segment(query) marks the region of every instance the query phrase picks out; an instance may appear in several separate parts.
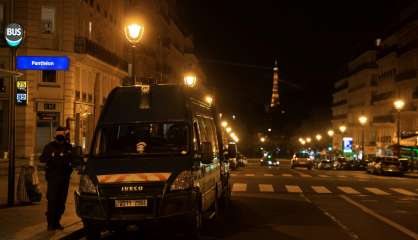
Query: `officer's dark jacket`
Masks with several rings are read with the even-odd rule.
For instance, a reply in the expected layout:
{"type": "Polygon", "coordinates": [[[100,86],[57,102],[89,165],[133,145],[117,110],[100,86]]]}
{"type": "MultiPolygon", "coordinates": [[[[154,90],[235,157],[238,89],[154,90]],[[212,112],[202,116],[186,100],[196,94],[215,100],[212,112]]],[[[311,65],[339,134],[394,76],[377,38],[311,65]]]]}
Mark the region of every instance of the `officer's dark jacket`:
{"type": "Polygon", "coordinates": [[[44,148],[42,155],[40,156],[40,160],[42,163],[46,163],[46,175],[48,176],[55,175],[53,176],[61,175],[63,176],[71,174],[72,170],[71,164],[72,158],[72,145],[66,142],[62,144],[54,141],[47,144],[44,148]]]}

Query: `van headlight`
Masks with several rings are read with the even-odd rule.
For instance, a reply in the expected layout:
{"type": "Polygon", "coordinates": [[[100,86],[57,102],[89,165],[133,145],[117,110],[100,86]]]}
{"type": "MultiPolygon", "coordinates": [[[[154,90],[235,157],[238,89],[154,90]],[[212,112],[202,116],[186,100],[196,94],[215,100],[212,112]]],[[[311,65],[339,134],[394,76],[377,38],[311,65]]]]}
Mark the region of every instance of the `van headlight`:
{"type": "Polygon", "coordinates": [[[96,186],[88,175],[82,174],[80,177],[79,192],[82,193],[96,194],[97,192],[97,188],[96,186]]]}
{"type": "Polygon", "coordinates": [[[171,191],[182,190],[190,189],[192,186],[193,181],[193,177],[191,171],[184,171],[179,174],[171,185],[170,189],[171,191]]]}

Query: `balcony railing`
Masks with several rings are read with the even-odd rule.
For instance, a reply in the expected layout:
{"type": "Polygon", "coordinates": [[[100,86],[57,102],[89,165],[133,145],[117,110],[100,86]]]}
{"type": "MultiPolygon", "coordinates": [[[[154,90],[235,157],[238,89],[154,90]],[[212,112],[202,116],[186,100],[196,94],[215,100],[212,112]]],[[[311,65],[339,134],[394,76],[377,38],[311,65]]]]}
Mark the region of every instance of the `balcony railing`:
{"type": "Polygon", "coordinates": [[[348,91],[349,92],[353,92],[366,87],[368,85],[365,83],[362,84],[354,87],[349,88],[348,91]]]}
{"type": "Polygon", "coordinates": [[[127,72],[128,70],[128,63],[123,59],[96,43],[87,38],[83,37],[75,37],[74,47],[74,51],[77,53],[88,54],[100,60],[127,72]]]}
{"type": "Polygon", "coordinates": [[[341,101],[334,103],[333,106],[336,107],[340,106],[345,105],[347,104],[347,100],[341,100],[341,101]]]}
{"type": "Polygon", "coordinates": [[[413,93],[413,97],[414,99],[418,99],[418,89],[417,87],[413,93]]]}
{"type": "Polygon", "coordinates": [[[394,123],[395,121],[394,116],[392,115],[384,115],[380,116],[377,116],[373,117],[373,123],[394,123]]]}
{"type": "Polygon", "coordinates": [[[392,90],[391,92],[387,92],[375,95],[373,95],[371,101],[373,105],[376,101],[377,102],[389,99],[393,97],[394,96],[394,92],[392,90]]]}
{"type": "Polygon", "coordinates": [[[342,120],[347,118],[347,114],[339,114],[341,115],[336,115],[331,118],[334,120],[342,120]]]}
{"type": "Polygon", "coordinates": [[[349,71],[348,70],[346,74],[344,75],[349,76],[350,76],[356,73],[366,69],[376,69],[378,67],[376,63],[367,62],[369,63],[365,63],[360,65],[349,71]]]}
{"type": "Polygon", "coordinates": [[[384,57],[389,54],[393,52],[396,52],[398,50],[398,46],[397,45],[393,45],[393,46],[388,47],[378,51],[377,54],[377,59],[383,58],[384,57]]]}
{"type": "Polygon", "coordinates": [[[406,71],[398,74],[395,79],[398,82],[410,79],[416,79],[416,70],[409,70],[411,71],[406,71]]]}
{"type": "Polygon", "coordinates": [[[335,87],[335,92],[338,92],[344,90],[348,88],[348,83],[346,82],[341,85],[337,87],[335,87]]]}

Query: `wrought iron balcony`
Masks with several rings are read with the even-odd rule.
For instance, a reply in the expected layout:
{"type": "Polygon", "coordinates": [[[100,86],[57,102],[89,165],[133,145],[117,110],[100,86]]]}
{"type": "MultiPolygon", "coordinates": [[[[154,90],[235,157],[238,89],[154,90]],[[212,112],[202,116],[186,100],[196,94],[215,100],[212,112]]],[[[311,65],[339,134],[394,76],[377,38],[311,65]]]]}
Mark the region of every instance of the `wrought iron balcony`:
{"type": "Polygon", "coordinates": [[[393,97],[394,96],[394,92],[392,91],[388,92],[387,92],[375,95],[372,96],[371,102],[373,105],[376,101],[377,102],[389,99],[393,97]]]}
{"type": "Polygon", "coordinates": [[[126,61],[115,54],[106,49],[102,46],[96,43],[85,37],[75,37],[74,47],[74,51],[77,53],[88,54],[100,60],[127,72],[128,70],[128,65],[127,61],[126,61]]]}
{"type": "Polygon", "coordinates": [[[341,100],[341,101],[334,103],[333,106],[336,107],[340,106],[345,105],[347,104],[347,100],[341,100]]]}
{"type": "Polygon", "coordinates": [[[339,115],[334,115],[332,118],[332,120],[343,120],[347,118],[347,114],[341,114],[339,115]]]}
{"type": "Polygon", "coordinates": [[[416,72],[417,74],[416,70],[409,70],[411,71],[406,71],[398,74],[395,79],[398,82],[411,79],[416,79],[416,72]]]}
{"type": "Polygon", "coordinates": [[[373,117],[373,123],[394,123],[395,121],[394,115],[390,114],[391,115],[387,115],[377,116],[373,117]]]}

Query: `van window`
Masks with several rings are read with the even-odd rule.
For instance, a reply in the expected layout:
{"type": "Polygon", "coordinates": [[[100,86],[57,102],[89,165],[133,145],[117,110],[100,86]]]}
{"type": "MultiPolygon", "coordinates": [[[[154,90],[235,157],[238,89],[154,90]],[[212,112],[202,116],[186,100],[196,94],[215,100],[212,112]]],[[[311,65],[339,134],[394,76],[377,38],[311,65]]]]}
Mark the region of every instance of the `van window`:
{"type": "Polygon", "coordinates": [[[201,142],[210,142],[212,145],[213,150],[214,154],[219,152],[217,138],[215,127],[213,120],[209,118],[202,117],[198,117],[199,128],[201,136],[201,142]]]}
{"type": "Polygon", "coordinates": [[[109,156],[155,154],[179,154],[184,155],[189,152],[189,146],[188,136],[189,132],[187,124],[180,122],[172,122],[170,123],[147,123],[110,125],[102,127],[99,131],[98,138],[96,142],[99,146],[95,145],[95,155],[100,156],[109,156]]]}

